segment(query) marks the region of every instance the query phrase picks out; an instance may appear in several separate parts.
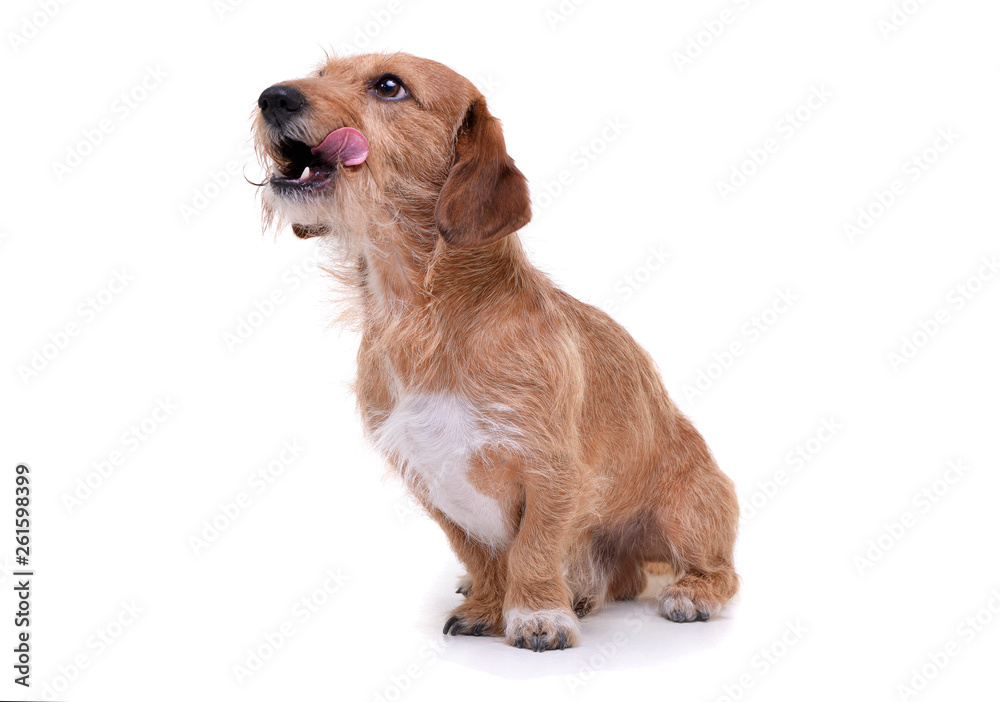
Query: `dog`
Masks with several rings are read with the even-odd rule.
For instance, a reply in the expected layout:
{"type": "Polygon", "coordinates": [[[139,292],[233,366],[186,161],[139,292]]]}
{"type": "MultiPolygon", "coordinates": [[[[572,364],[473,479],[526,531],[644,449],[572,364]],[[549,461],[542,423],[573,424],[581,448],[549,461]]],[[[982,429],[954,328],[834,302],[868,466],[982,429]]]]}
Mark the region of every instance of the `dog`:
{"type": "Polygon", "coordinates": [[[355,394],[367,436],[443,530],[467,571],[458,590],[467,597],[447,618],[444,634],[503,637],[512,646],[541,651],[571,647],[580,640],[579,619],[611,601],[634,599],[647,588],[647,569],[671,570],[674,578],[658,593],[658,611],[671,622],[703,621],[719,613],[740,587],[733,563],[739,508],[733,483],[718,467],[701,435],[671,401],[651,357],[608,315],[560,290],[528,260],[517,233],[532,218],[527,181],[507,152],[501,127],[474,84],[441,64],[403,53],[329,57],[310,75],[264,89],[253,118],[256,147],[269,176],[261,185],[264,227],[289,225],[299,238],[321,237],[335,274],[353,294],[353,319],[361,333],[355,394]]]}

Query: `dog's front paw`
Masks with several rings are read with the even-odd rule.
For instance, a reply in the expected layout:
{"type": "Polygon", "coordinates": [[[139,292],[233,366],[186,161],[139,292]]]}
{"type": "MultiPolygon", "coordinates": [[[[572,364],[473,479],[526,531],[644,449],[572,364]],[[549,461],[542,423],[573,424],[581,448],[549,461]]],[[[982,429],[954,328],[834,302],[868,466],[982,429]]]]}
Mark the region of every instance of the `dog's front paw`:
{"type": "Polygon", "coordinates": [[[501,615],[497,608],[492,608],[477,602],[469,600],[454,610],[444,626],[443,633],[454,635],[487,636],[501,636],[503,631],[501,615]]]}
{"type": "Polygon", "coordinates": [[[515,609],[508,612],[506,616],[506,643],[519,648],[529,648],[536,652],[554,649],[564,649],[578,644],[580,633],[576,616],[568,609],[525,610],[515,609]]]}

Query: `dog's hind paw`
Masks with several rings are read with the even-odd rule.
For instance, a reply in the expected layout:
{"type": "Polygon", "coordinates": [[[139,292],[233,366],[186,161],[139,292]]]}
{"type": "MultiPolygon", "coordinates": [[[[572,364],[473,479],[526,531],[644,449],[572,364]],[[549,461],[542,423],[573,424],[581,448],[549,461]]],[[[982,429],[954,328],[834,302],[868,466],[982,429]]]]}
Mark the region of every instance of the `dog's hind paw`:
{"type": "Polygon", "coordinates": [[[668,620],[678,623],[709,620],[713,613],[710,607],[705,604],[699,605],[686,595],[678,593],[664,592],[659,599],[659,613],[668,620]]]}
{"type": "Polygon", "coordinates": [[[466,574],[459,578],[458,585],[456,593],[467,597],[471,594],[473,581],[470,575],[466,574]]]}

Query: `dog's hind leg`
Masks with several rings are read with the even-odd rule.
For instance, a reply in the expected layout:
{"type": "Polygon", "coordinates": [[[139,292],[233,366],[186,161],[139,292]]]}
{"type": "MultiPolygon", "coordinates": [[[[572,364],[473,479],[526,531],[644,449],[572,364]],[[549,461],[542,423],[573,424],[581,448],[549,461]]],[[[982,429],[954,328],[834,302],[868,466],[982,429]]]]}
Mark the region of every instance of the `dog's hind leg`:
{"type": "Polygon", "coordinates": [[[573,594],[573,608],[579,618],[600,610],[609,601],[618,601],[634,599],[646,588],[647,574],[643,569],[641,560],[622,543],[621,539],[611,537],[602,532],[593,535],[583,541],[574,549],[568,562],[567,575],[568,584],[573,594]]]}
{"type": "Polygon", "coordinates": [[[640,559],[628,556],[618,559],[608,584],[607,598],[611,601],[622,601],[636,599],[645,589],[649,579],[640,559]]]}
{"type": "Polygon", "coordinates": [[[674,622],[705,620],[717,614],[739,589],[739,579],[733,567],[733,551],[738,525],[738,501],[733,483],[717,466],[703,440],[686,419],[680,418],[675,435],[669,443],[668,465],[663,475],[660,505],[654,513],[658,530],[651,540],[652,551],[646,554],[647,561],[668,561],[677,579],[663,588],[658,597],[659,614],[674,622]]]}
{"type": "Polygon", "coordinates": [[[566,581],[571,593],[572,607],[577,617],[581,618],[603,608],[607,592],[611,566],[608,554],[602,552],[600,538],[589,534],[582,536],[570,551],[567,558],[566,581]]]}

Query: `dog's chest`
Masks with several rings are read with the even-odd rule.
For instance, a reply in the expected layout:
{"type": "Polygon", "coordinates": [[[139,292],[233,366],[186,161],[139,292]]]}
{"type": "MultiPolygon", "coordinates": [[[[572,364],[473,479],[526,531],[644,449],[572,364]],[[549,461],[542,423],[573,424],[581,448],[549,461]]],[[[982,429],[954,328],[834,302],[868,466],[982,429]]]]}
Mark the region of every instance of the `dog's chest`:
{"type": "Polygon", "coordinates": [[[490,439],[474,407],[462,397],[446,393],[404,394],[386,419],[374,432],[375,444],[384,454],[397,457],[402,465],[405,479],[424,493],[430,502],[468,533],[486,544],[497,546],[505,544],[509,539],[509,530],[499,503],[496,499],[479,491],[470,480],[470,462],[490,439]]]}

